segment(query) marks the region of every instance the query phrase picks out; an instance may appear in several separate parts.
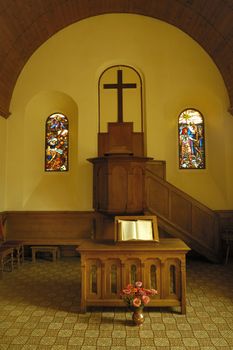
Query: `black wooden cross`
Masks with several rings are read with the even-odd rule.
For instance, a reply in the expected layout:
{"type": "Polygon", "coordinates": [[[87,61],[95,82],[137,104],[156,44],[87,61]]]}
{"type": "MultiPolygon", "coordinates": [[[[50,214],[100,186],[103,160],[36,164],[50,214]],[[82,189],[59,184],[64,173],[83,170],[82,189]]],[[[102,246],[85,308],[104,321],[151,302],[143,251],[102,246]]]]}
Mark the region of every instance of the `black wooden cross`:
{"type": "Polygon", "coordinates": [[[123,83],[122,80],[122,70],[117,70],[117,83],[113,84],[105,84],[103,85],[104,89],[117,89],[118,103],[118,122],[123,122],[123,89],[126,88],[135,88],[137,87],[136,83],[123,83]]]}

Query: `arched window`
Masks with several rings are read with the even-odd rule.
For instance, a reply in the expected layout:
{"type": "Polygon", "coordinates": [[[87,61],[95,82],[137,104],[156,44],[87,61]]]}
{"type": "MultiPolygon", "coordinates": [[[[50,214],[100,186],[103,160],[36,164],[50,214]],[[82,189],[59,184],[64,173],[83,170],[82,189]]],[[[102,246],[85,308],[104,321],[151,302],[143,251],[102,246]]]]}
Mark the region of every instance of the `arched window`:
{"type": "Polygon", "coordinates": [[[68,171],[68,152],[69,130],[68,119],[63,114],[59,113],[55,113],[48,117],[46,121],[46,138],[45,161],[45,171],[68,171]]]}
{"type": "Polygon", "coordinates": [[[194,109],[186,109],[180,114],[179,119],[179,169],[205,169],[205,146],[204,125],[204,121],[203,117],[200,112],[194,109]]]}

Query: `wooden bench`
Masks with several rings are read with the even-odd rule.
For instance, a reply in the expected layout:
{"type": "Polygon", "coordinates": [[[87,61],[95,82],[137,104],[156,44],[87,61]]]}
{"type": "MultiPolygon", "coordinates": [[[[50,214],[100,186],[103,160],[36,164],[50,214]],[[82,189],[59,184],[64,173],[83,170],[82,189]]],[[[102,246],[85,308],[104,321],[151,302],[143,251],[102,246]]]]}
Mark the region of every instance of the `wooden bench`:
{"type": "Polygon", "coordinates": [[[39,252],[43,252],[50,253],[52,256],[52,260],[55,261],[59,258],[60,258],[60,250],[58,246],[31,246],[32,256],[32,262],[34,263],[36,260],[36,253],[39,252]]]}
{"type": "Polygon", "coordinates": [[[68,247],[73,247],[71,252],[73,252],[75,256],[77,253],[76,249],[81,243],[84,239],[51,239],[43,238],[37,239],[39,238],[31,239],[24,238],[22,239],[24,247],[25,255],[25,257],[29,255],[31,251],[31,247],[45,246],[45,247],[49,246],[53,247],[54,246],[59,247],[59,252],[61,257],[62,256],[63,250],[63,248],[68,247]]]}
{"type": "Polygon", "coordinates": [[[5,266],[9,265],[11,272],[13,269],[13,248],[7,247],[0,247],[0,279],[2,279],[5,266]]]}

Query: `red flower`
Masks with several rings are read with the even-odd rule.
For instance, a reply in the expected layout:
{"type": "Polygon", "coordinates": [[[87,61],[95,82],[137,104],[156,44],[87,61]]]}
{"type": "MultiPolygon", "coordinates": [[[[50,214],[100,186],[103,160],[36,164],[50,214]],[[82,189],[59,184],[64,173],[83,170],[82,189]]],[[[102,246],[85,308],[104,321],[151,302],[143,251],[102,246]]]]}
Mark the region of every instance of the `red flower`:
{"type": "Polygon", "coordinates": [[[141,300],[138,298],[134,298],[133,301],[133,306],[138,307],[142,306],[141,305],[141,300]]]}
{"type": "Polygon", "coordinates": [[[122,290],[123,295],[124,294],[128,294],[127,295],[131,293],[131,290],[126,288],[122,290]]]}
{"type": "Polygon", "coordinates": [[[120,296],[121,294],[122,299],[125,301],[128,306],[128,307],[132,307],[136,308],[141,307],[148,304],[150,300],[149,296],[153,296],[159,293],[154,289],[145,289],[142,287],[142,283],[141,281],[137,281],[134,285],[130,284],[126,285],[128,286],[122,290],[120,296]]]}
{"type": "Polygon", "coordinates": [[[145,295],[143,295],[142,298],[142,300],[145,305],[149,303],[150,299],[149,296],[145,295]]]}

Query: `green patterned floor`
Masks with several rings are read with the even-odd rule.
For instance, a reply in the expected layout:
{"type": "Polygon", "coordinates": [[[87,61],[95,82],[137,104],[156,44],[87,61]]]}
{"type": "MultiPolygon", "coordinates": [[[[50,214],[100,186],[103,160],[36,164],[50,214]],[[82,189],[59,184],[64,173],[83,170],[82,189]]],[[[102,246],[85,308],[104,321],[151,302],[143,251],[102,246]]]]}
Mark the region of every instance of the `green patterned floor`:
{"type": "Polygon", "coordinates": [[[187,315],[179,315],[179,308],[161,308],[145,311],[145,322],[141,327],[133,326],[131,319],[131,314],[124,309],[102,309],[90,310],[85,314],[79,314],[80,292],[80,263],[78,258],[64,258],[55,263],[39,259],[34,265],[29,260],[19,269],[4,274],[4,279],[0,281],[0,350],[5,349],[25,349],[79,350],[110,350],[136,350],[140,349],[149,350],[181,350],[185,349],[194,350],[211,350],[218,349],[233,350],[233,262],[225,266],[198,261],[188,261],[187,268],[187,315]]]}

